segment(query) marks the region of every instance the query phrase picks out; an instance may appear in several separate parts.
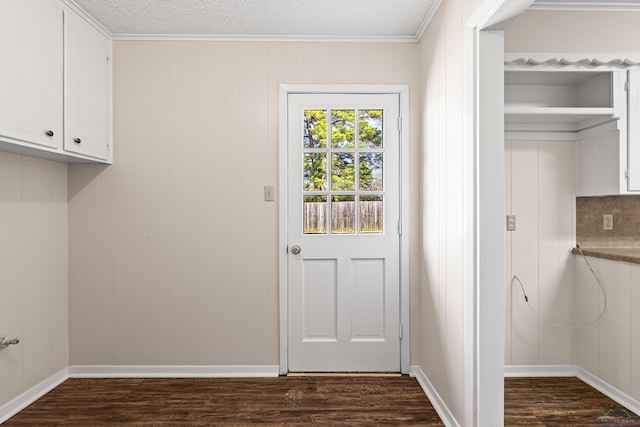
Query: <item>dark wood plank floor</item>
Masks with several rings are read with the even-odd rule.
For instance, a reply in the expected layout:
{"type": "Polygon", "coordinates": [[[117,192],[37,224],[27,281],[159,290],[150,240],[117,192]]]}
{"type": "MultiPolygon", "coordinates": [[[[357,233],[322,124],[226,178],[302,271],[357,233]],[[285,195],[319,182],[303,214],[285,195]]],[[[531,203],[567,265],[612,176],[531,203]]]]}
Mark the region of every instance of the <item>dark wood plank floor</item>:
{"type": "MultiPolygon", "coordinates": [[[[70,379],[6,422],[3,426],[208,426],[225,425],[242,426],[259,424],[336,426],[347,425],[405,425],[438,426],[443,425],[415,379],[404,377],[288,377],[261,379],[70,379]]],[[[611,409],[625,409],[616,403],[576,378],[506,378],[505,383],[505,426],[583,426],[594,427],[596,418],[611,409]]]]}
{"type": "Polygon", "coordinates": [[[220,425],[237,426],[261,424],[337,426],[346,425],[404,425],[439,426],[443,425],[415,378],[399,377],[287,377],[263,379],[70,379],[6,422],[6,427],[21,426],[208,426],[220,425]]]}
{"type": "Polygon", "coordinates": [[[577,426],[592,427],[596,426],[595,419],[610,410],[619,410],[626,409],[580,380],[576,378],[559,377],[561,378],[505,378],[505,426],[543,426],[554,427],[577,426]]]}

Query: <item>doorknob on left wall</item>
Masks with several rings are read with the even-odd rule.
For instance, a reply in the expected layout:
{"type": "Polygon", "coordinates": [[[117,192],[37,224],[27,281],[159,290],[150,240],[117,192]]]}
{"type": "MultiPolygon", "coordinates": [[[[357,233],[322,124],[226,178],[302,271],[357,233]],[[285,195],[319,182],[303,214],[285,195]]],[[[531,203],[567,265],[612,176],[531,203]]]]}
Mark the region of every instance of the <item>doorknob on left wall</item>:
{"type": "Polygon", "coordinates": [[[295,245],[291,247],[291,252],[296,255],[300,253],[301,251],[301,247],[299,245],[295,245]]]}

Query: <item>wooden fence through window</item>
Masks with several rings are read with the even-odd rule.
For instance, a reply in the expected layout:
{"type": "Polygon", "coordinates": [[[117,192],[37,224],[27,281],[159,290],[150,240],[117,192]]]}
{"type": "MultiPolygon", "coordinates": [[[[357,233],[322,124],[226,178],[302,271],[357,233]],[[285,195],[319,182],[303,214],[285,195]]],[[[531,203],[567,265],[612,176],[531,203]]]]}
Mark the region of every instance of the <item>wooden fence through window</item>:
{"type": "MultiPolygon", "coordinates": [[[[354,234],[355,226],[356,210],[354,201],[347,201],[345,202],[333,202],[331,211],[332,234],[354,234]]],[[[305,234],[326,234],[328,226],[327,221],[327,204],[323,202],[307,202],[303,204],[303,229],[305,234]]],[[[383,201],[360,201],[360,233],[382,233],[383,229],[383,201]]]]}

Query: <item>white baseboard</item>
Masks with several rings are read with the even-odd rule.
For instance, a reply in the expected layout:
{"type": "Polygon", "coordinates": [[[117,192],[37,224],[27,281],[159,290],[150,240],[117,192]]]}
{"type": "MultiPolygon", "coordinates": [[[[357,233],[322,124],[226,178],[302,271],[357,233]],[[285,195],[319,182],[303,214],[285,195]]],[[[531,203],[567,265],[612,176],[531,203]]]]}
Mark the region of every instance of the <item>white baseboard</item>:
{"type": "Polygon", "coordinates": [[[411,366],[410,372],[410,376],[415,377],[442,421],[447,427],[460,427],[460,425],[455,418],[436,390],[430,382],[422,370],[419,366],[411,366]]]}
{"type": "Polygon", "coordinates": [[[605,382],[601,379],[592,374],[580,367],[576,367],[576,375],[578,378],[586,383],[636,414],[640,414],[640,402],[634,399],[623,392],[605,382]]]}
{"type": "Polygon", "coordinates": [[[0,425],[44,395],[65,381],[69,377],[68,372],[68,368],[65,368],[38,384],[14,399],[6,404],[0,407],[0,425]]]}
{"type": "Polygon", "coordinates": [[[504,369],[504,376],[507,377],[576,377],[576,365],[507,365],[504,369]]]}
{"type": "Polygon", "coordinates": [[[279,374],[279,366],[275,365],[250,365],[228,366],[224,365],[218,366],[145,366],[116,366],[114,365],[102,366],[75,365],[69,367],[69,377],[74,378],[240,378],[277,377],[279,374]]]}

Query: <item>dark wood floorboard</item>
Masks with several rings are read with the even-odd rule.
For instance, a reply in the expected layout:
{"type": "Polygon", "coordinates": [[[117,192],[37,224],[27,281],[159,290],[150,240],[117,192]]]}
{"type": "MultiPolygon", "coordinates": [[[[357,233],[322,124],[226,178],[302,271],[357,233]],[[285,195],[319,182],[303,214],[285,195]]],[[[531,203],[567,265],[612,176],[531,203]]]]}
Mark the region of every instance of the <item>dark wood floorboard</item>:
{"type": "Polygon", "coordinates": [[[198,426],[239,426],[260,424],[337,426],[346,425],[399,425],[442,426],[441,421],[415,379],[404,377],[286,377],[262,379],[70,379],[6,422],[6,427],[21,426],[198,426]]]}
{"type": "MultiPolygon", "coordinates": [[[[241,426],[262,424],[299,426],[306,425],[330,426],[361,425],[375,426],[392,425],[439,426],[443,425],[415,379],[404,377],[287,377],[260,379],[70,379],[6,422],[3,426],[176,426],[241,426]]],[[[595,426],[595,419],[611,409],[619,410],[624,408],[576,378],[506,378],[505,383],[505,426],[595,426]]]]}
{"type": "MultiPolygon", "coordinates": [[[[564,377],[550,378],[505,378],[505,426],[579,426],[592,427],[596,426],[595,419],[610,410],[621,410],[625,408],[578,379],[564,377]]],[[[640,425],[638,424],[624,424],[628,425],[640,425]]]]}

